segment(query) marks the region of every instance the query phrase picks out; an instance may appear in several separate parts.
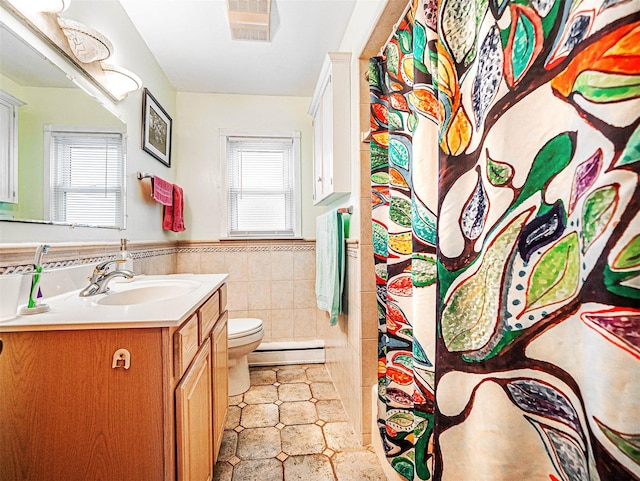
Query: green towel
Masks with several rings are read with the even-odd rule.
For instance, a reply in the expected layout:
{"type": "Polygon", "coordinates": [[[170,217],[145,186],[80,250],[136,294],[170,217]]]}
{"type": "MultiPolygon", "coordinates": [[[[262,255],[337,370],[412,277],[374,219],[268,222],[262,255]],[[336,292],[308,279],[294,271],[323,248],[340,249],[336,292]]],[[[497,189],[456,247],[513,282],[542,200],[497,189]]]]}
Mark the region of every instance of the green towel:
{"type": "Polygon", "coordinates": [[[319,309],[326,311],[330,314],[330,325],[336,325],[342,306],[342,296],[345,266],[345,258],[343,224],[341,216],[336,208],[318,217],[316,221],[316,293],[317,305],[319,309]]]}

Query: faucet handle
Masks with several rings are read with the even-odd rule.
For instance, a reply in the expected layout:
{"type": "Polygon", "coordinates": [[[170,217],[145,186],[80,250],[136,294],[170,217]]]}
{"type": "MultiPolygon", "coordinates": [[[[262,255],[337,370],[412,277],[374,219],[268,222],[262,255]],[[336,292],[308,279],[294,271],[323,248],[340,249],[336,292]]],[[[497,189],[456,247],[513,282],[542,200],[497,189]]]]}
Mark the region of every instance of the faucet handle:
{"type": "Polygon", "coordinates": [[[95,265],[93,273],[94,275],[103,273],[105,269],[111,261],[105,261],[95,265]]]}
{"type": "Polygon", "coordinates": [[[108,260],[98,264],[95,268],[94,270],[94,274],[103,275],[107,273],[108,273],[110,267],[114,265],[114,269],[117,264],[125,263],[127,261],[124,259],[117,259],[113,260],[108,260]]]}

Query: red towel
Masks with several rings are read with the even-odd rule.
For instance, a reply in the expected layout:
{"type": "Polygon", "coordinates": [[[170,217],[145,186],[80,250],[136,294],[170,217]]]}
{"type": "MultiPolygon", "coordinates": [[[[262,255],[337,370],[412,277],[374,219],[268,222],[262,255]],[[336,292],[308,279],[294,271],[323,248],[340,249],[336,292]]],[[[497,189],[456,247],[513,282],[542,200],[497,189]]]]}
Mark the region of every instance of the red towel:
{"type": "Polygon", "coordinates": [[[166,206],[171,206],[173,202],[173,184],[170,183],[161,178],[155,176],[151,178],[151,182],[153,193],[153,198],[158,202],[166,206]]]}
{"type": "Polygon", "coordinates": [[[174,184],[173,186],[173,200],[172,205],[165,205],[164,210],[163,229],[175,232],[180,232],[185,230],[183,213],[184,201],[182,188],[174,184]]]}

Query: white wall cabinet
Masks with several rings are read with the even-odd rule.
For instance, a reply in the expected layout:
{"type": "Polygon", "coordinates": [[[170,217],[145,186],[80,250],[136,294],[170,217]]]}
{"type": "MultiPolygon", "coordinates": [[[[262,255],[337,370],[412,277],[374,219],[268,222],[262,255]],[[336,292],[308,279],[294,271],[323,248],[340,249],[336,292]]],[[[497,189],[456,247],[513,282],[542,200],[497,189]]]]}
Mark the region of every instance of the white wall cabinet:
{"type": "Polygon", "coordinates": [[[350,68],[351,54],[347,52],[328,52],[310,105],[309,112],[313,119],[314,205],[325,205],[349,194],[351,189],[350,130],[350,68]]]}
{"type": "Polygon", "coordinates": [[[0,202],[17,203],[18,199],[17,189],[18,185],[18,108],[26,104],[15,97],[4,91],[0,90],[0,134],[1,138],[0,143],[0,202]]]}

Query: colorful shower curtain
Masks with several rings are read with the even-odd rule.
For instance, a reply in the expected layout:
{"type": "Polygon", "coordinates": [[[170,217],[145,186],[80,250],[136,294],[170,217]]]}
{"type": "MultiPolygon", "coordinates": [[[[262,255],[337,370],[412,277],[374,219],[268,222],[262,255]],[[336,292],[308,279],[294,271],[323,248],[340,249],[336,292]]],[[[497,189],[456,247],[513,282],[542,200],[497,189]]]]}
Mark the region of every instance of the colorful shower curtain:
{"type": "Polygon", "coordinates": [[[381,56],[370,60],[372,224],[379,322],[379,422],[381,438],[391,465],[408,480],[487,481],[619,481],[640,479],[640,111],[640,4],[638,0],[472,0],[413,0],[381,56]]]}

